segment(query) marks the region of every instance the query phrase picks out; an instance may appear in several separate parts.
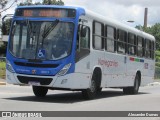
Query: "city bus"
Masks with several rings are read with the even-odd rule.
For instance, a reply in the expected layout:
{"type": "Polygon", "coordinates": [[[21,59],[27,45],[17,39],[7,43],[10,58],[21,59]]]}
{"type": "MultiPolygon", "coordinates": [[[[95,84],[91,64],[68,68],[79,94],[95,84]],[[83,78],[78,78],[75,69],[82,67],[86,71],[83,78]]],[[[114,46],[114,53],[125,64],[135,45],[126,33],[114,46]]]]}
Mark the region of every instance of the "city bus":
{"type": "Polygon", "coordinates": [[[102,88],[118,88],[123,89],[123,94],[137,94],[140,87],[152,82],[154,78],[155,66],[155,40],[154,36],[148,34],[109,18],[95,13],[80,7],[68,6],[40,5],[42,6],[23,6],[16,8],[14,16],[12,20],[12,26],[10,32],[6,60],[6,78],[8,83],[16,85],[31,85],[34,93],[36,97],[43,97],[47,95],[48,90],[61,90],[82,91],[82,96],[86,99],[92,99],[101,92],[102,88]]]}

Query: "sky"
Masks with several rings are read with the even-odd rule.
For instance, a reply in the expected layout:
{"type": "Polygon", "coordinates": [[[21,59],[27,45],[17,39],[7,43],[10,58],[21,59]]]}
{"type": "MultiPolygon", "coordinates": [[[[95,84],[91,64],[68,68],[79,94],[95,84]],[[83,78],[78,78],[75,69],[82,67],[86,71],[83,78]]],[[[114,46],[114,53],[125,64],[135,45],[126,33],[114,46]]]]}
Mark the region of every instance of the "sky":
{"type": "MultiPolygon", "coordinates": [[[[160,16],[159,18],[160,9],[159,4],[160,6],[160,0],[61,0],[64,1],[65,5],[71,5],[80,6],[88,9],[99,14],[103,15],[103,16],[115,19],[123,23],[131,26],[142,25],[144,24],[144,10],[147,6],[148,10],[148,26],[151,26],[155,24],[156,23],[160,22],[160,16]],[[128,20],[135,21],[134,23],[129,23],[127,22],[128,20]]],[[[3,16],[4,15],[8,13],[13,13],[16,6],[16,4],[14,4],[12,8],[11,8],[5,12],[3,12],[3,16]]],[[[9,0],[7,7],[12,4],[14,0],[9,0]]],[[[40,2],[43,0],[31,0],[34,2],[40,2]]],[[[17,0],[19,1],[21,0],[17,0]]]]}

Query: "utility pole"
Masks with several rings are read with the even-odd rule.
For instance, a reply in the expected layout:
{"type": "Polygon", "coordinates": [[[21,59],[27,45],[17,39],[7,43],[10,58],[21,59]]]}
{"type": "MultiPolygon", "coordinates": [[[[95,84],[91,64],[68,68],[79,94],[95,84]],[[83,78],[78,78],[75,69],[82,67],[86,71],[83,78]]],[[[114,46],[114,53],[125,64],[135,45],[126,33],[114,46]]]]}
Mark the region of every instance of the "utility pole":
{"type": "Polygon", "coordinates": [[[142,27],[147,28],[148,16],[148,8],[145,8],[144,17],[144,26],[142,27]]]}

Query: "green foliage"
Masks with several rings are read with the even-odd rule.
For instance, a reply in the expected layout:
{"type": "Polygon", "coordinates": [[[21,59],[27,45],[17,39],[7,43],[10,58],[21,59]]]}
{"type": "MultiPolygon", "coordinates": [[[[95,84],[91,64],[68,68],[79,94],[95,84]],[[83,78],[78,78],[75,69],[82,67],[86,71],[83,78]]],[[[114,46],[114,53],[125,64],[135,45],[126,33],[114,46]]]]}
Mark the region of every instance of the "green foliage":
{"type": "Polygon", "coordinates": [[[34,5],[41,5],[43,4],[39,2],[35,2],[37,3],[34,3],[34,5]]]}
{"type": "Polygon", "coordinates": [[[0,62],[0,78],[5,79],[5,75],[6,63],[4,62],[0,62]]]}
{"type": "Polygon", "coordinates": [[[156,67],[159,67],[160,69],[160,62],[156,62],[156,67]]]}
{"type": "Polygon", "coordinates": [[[7,46],[6,45],[2,45],[1,47],[0,45],[0,54],[6,54],[6,50],[7,46]]]}
{"type": "Polygon", "coordinates": [[[6,63],[4,62],[0,62],[0,69],[1,69],[5,70],[6,66],[6,63]]]}
{"type": "Polygon", "coordinates": [[[156,49],[159,50],[160,50],[160,23],[156,23],[156,24],[150,27],[145,28],[139,25],[134,28],[136,28],[150,34],[154,36],[156,40],[156,49]]]}
{"type": "Polygon", "coordinates": [[[159,50],[160,50],[160,23],[156,23],[156,24],[150,27],[145,28],[144,31],[148,33],[153,35],[155,37],[156,41],[156,49],[159,50]]]}
{"type": "Polygon", "coordinates": [[[155,79],[160,79],[160,67],[156,67],[155,70],[155,79]]]}
{"type": "Polygon", "coordinates": [[[139,30],[143,31],[143,26],[139,25],[138,24],[135,28],[139,30]]]}
{"type": "Polygon", "coordinates": [[[12,19],[10,18],[11,19],[7,19],[3,22],[2,27],[2,34],[5,35],[9,35],[10,28],[12,19]]]}
{"type": "Polygon", "coordinates": [[[155,50],[156,62],[160,62],[160,51],[157,50],[156,52],[155,50]]]}
{"type": "Polygon", "coordinates": [[[33,5],[33,3],[27,2],[23,2],[25,3],[21,3],[17,6],[28,6],[33,5]]]}
{"type": "Polygon", "coordinates": [[[64,5],[64,2],[61,0],[56,1],[58,0],[43,0],[42,4],[47,5],[64,5]]]}
{"type": "Polygon", "coordinates": [[[0,55],[6,56],[7,43],[8,42],[3,42],[1,41],[3,44],[0,45],[0,55]]]}
{"type": "Polygon", "coordinates": [[[38,2],[34,3],[35,4],[28,2],[20,3],[19,6],[24,6],[37,5],[64,5],[64,2],[61,0],[43,0],[43,2],[42,3],[38,2]]]}
{"type": "Polygon", "coordinates": [[[0,4],[2,7],[3,9],[5,7],[8,2],[8,0],[0,0],[0,4]]]}

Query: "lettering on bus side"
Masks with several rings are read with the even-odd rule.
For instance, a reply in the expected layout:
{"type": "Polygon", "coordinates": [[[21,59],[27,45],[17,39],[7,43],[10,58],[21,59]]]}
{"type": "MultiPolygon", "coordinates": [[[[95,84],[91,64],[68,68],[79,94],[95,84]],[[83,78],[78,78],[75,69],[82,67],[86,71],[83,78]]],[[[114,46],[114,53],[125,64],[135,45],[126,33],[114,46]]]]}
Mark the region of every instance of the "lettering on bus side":
{"type": "Polygon", "coordinates": [[[118,62],[109,60],[106,60],[98,59],[98,64],[102,66],[109,67],[118,67],[118,62]]]}

